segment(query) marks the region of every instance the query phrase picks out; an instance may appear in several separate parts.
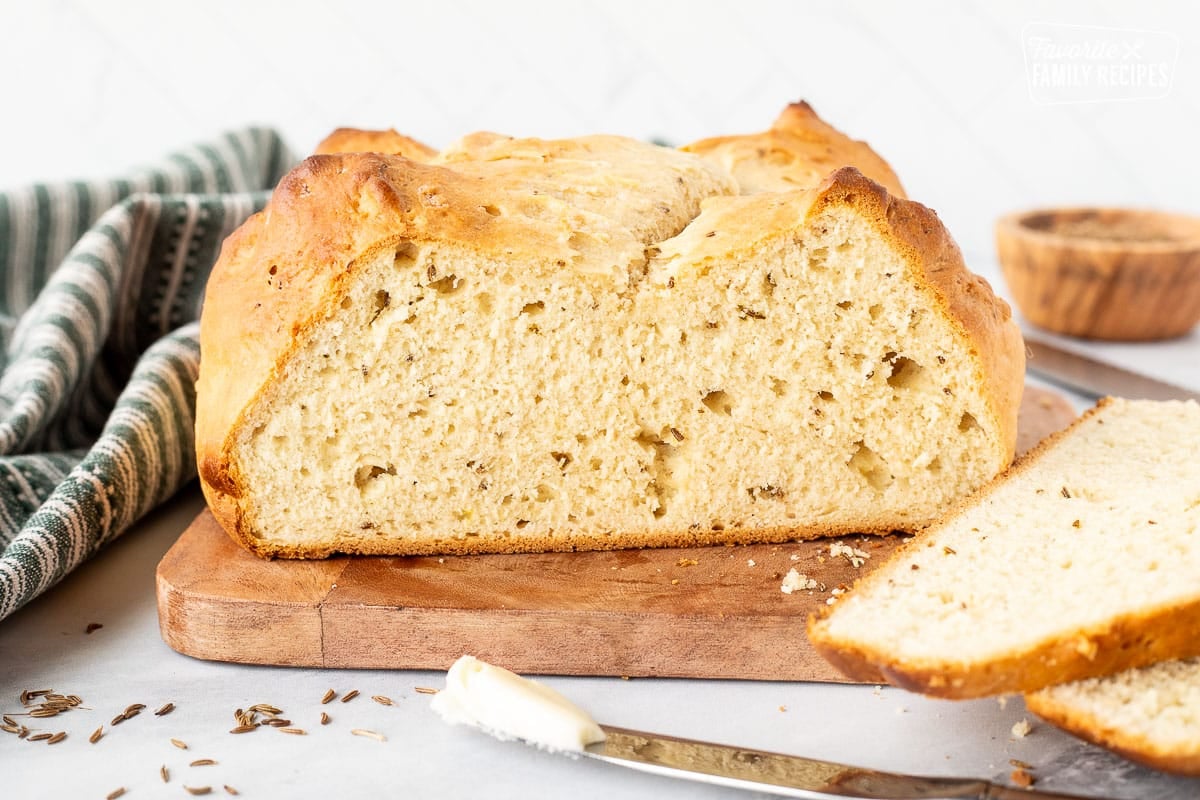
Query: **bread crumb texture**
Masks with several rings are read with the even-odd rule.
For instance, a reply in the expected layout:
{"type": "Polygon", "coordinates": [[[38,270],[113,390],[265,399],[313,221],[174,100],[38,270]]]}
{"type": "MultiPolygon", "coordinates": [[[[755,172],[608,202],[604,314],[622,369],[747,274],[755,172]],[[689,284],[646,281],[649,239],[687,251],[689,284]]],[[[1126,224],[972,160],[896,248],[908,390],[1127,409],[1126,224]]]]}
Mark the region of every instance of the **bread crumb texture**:
{"type": "Polygon", "coordinates": [[[850,533],[919,529],[1001,470],[1012,456],[1024,353],[1008,307],[969,271],[935,215],[847,167],[795,189],[745,194],[720,161],[609,135],[554,141],[476,134],[423,161],[366,153],[315,155],[284,179],[268,207],[228,240],[208,288],[203,316],[197,435],[201,477],[211,508],[228,531],[261,556],[306,557],[338,552],[399,554],[536,551],[786,540],[850,533]]]}
{"type": "Polygon", "coordinates": [[[1152,766],[1184,774],[1200,775],[1200,657],[1162,662],[1100,678],[1092,678],[1050,687],[1025,697],[1029,709],[1046,720],[1084,738],[1152,766]]]}
{"type": "Polygon", "coordinates": [[[915,537],[864,579],[823,618],[810,623],[810,637],[825,655],[850,673],[878,675],[918,691],[958,697],[1036,690],[1055,683],[1112,673],[1160,660],[1196,655],[1200,646],[1200,487],[1196,442],[1200,441],[1200,406],[1196,402],[1107,400],[1040,447],[942,521],[915,537]]]}

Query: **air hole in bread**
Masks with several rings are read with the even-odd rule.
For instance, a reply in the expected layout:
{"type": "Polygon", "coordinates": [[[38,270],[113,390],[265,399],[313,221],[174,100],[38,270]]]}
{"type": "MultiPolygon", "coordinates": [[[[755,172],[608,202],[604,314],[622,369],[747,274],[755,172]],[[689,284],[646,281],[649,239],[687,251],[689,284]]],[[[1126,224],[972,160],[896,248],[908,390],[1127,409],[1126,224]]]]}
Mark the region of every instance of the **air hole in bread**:
{"type": "Polygon", "coordinates": [[[827,247],[817,247],[810,250],[808,253],[807,264],[810,271],[821,271],[826,269],[829,252],[827,247]]]}
{"type": "Polygon", "coordinates": [[[485,292],[480,292],[475,298],[476,306],[481,314],[491,314],[493,307],[493,301],[491,295],[485,292]]]}
{"type": "Polygon", "coordinates": [[[723,414],[727,416],[731,416],[732,406],[732,400],[726,392],[722,390],[715,390],[707,393],[701,399],[702,404],[714,413],[723,414]]]}
{"type": "Polygon", "coordinates": [[[545,306],[544,301],[538,301],[527,303],[522,306],[520,313],[523,314],[531,315],[539,313],[544,310],[545,306]]]}
{"type": "Polygon", "coordinates": [[[406,241],[399,244],[396,250],[394,260],[394,267],[398,270],[405,270],[414,266],[420,251],[415,244],[411,242],[406,241]]]}
{"type": "Polygon", "coordinates": [[[429,286],[441,294],[446,295],[454,294],[460,290],[463,282],[452,273],[442,278],[430,282],[429,286]]]}
{"type": "Polygon", "coordinates": [[[860,440],[854,443],[855,450],[848,461],[849,466],[860,474],[875,491],[880,492],[888,488],[893,482],[894,478],[888,467],[886,460],[860,440]]]}
{"type": "Polygon", "coordinates": [[[966,432],[980,429],[980,426],[975,416],[965,411],[960,418],[958,428],[960,432],[966,432]]]}
{"type": "Polygon", "coordinates": [[[374,309],[373,314],[368,322],[368,325],[373,324],[385,308],[386,309],[390,303],[390,294],[385,290],[380,289],[375,292],[373,297],[374,309]]]}
{"type": "Polygon", "coordinates": [[[837,307],[843,310],[847,310],[851,309],[853,305],[852,301],[848,300],[844,300],[837,303],[837,307]]]}
{"type": "Polygon", "coordinates": [[[390,463],[385,466],[373,465],[366,465],[359,467],[354,476],[354,483],[361,491],[373,481],[383,475],[396,475],[395,467],[390,463]]]}
{"type": "Polygon", "coordinates": [[[883,311],[883,306],[880,304],[873,304],[868,308],[868,313],[872,321],[878,320],[883,311]]]}
{"type": "Polygon", "coordinates": [[[751,499],[756,502],[760,499],[768,499],[781,500],[786,494],[783,489],[773,484],[766,484],[761,486],[748,487],[746,490],[751,499]]]}
{"type": "Polygon", "coordinates": [[[488,204],[483,206],[483,210],[490,216],[498,216],[501,214],[501,210],[494,205],[488,204]]]}
{"type": "Polygon", "coordinates": [[[920,384],[925,368],[917,362],[902,356],[898,356],[891,363],[891,372],[887,379],[888,385],[897,388],[912,388],[920,384]]]}
{"type": "Polygon", "coordinates": [[[565,471],[568,465],[572,464],[573,458],[570,453],[559,451],[551,451],[550,456],[558,465],[559,469],[565,471]]]}
{"type": "Polygon", "coordinates": [[[779,397],[783,397],[787,394],[787,390],[789,385],[787,381],[774,377],[770,377],[772,393],[779,397]]]}

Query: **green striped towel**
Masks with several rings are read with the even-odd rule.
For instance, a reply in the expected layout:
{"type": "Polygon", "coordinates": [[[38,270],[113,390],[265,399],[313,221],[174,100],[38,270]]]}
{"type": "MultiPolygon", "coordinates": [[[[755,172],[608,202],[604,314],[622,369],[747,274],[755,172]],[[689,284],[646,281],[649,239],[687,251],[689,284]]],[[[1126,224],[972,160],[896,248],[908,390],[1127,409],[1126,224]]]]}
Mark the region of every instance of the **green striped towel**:
{"type": "Polygon", "coordinates": [[[0,620],[41,593],[195,476],[193,427],[199,348],[197,319],[205,281],[225,236],[265,203],[271,189],[291,164],[291,157],[277,132],[250,128],[172,155],[161,164],[115,180],[38,185],[0,195],[0,620]]]}

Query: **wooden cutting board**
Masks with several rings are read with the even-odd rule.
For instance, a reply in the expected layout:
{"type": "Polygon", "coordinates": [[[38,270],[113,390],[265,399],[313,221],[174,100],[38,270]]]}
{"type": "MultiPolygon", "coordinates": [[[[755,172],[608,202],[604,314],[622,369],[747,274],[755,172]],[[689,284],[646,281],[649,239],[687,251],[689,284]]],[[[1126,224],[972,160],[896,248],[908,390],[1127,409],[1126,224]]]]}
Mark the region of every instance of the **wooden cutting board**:
{"type": "MultiPolygon", "coordinates": [[[[347,668],[444,669],[465,652],[524,673],[836,681],[845,680],[811,650],[804,632],[807,616],[827,602],[834,587],[847,586],[885,559],[904,537],[845,536],[838,540],[869,555],[858,567],[844,556],[830,556],[830,540],[789,544],[600,552],[442,557],[339,557],[316,561],[263,561],[233,543],[206,509],[163,557],[157,571],[158,606],[162,638],[177,651],[198,658],[260,664],[347,668]],[[821,583],[824,589],[783,594],[780,583],[791,568],[821,583]]],[[[1021,409],[1019,451],[1074,419],[1073,407],[1059,394],[1029,387],[1021,409]]]]}

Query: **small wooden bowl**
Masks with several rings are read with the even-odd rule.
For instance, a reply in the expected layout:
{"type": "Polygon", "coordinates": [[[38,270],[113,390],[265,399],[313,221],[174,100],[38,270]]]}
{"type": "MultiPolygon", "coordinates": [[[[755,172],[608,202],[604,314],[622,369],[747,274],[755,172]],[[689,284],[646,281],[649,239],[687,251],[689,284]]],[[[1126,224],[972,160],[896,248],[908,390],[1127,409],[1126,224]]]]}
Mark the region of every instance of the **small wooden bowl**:
{"type": "Polygon", "coordinates": [[[1200,219],[1184,215],[1123,209],[1079,208],[1022,212],[1001,217],[996,226],[997,248],[1003,275],[1021,312],[1034,324],[1052,331],[1080,337],[1111,340],[1153,340],[1185,335],[1200,319],[1200,219]]]}

